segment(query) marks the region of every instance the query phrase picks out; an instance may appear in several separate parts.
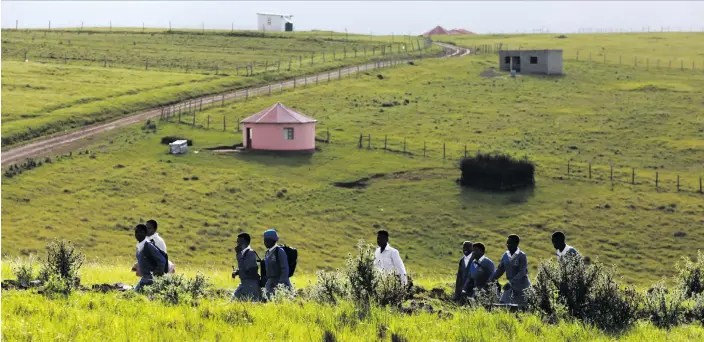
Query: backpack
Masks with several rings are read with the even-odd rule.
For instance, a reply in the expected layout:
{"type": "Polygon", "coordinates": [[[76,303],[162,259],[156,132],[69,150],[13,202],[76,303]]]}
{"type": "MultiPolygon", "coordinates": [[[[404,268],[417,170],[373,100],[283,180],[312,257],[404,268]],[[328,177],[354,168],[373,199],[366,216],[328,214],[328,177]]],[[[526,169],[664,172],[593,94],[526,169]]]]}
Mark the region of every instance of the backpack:
{"type": "Polygon", "coordinates": [[[266,269],[264,260],[263,260],[259,257],[257,253],[250,249],[249,251],[253,252],[255,254],[256,260],[259,265],[260,271],[260,275],[258,283],[259,287],[261,288],[265,287],[266,281],[266,269]]]}
{"type": "MultiPolygon", "coordinates": [[[[283,250],[286,254],[288,262],[289,272],[288,277],[292,277],[295,271],[295,270],[297,263],[297,259],[298,253],[296,248],[291,247],[287,245],[283,245],[278,248],[284,249],[283,250]]],[[[277,259],[277,263],[279,261],[278,257],[277,259]]]]}
{"type": "Polygon", "coordinates": [[[149,241],[161,255],[165,260],[165,264],[163,274],[168,274],[169,272],[169,267],[168,254],[160,249],[161,248],[157,247],[154,241],[155,240],[149,240],[149,241]]]}

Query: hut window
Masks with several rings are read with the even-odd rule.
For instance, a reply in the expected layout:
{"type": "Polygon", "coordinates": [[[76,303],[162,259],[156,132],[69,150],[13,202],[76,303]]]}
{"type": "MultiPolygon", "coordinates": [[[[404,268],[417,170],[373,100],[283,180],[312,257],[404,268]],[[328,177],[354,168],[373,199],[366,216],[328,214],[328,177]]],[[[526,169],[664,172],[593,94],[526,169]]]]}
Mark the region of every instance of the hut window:
{"type": "Polygon", "coordinates": [[[283,131],[285,140],[294,140],[294,129],[292,128],[284,128],[283,131]]]}
{"type": "Polygon", "coordinates": [[[530,57],[530,64],[538,64],[538,57],[534,56],[530,57]]]}
{"type": "Polygon", "coordinates": [[[508,64],[510,63],[510,56],[506,56],[504,59],[505,63],[508,64]]]}

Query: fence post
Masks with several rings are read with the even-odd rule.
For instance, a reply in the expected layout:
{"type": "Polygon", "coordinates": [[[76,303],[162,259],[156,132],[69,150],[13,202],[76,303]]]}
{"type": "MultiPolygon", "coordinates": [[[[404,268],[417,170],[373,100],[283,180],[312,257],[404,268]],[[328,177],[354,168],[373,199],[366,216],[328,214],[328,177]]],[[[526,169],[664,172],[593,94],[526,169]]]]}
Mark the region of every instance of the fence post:
{"type": "Polygon", "coordinates": [[[403,151],[405,154],[406,150],[406,139],[404,136],[404,147],[403,151]]]}
{"type": "Polygon", "coordinates": [[[207,122],[207,129],[209,129],[210,123],[210,115],[208,115],[207,122]]]}
{"type": "Polygon", "coordinates": [[[330,131],[328,126],[327,131],[327,143],[330,143],[330,131]]]}
{"type": "Polygon", "coordinates": [[[657,190],[658,187],[659,179],[659,172],[656,172],[655,185],[657,190]]]}
{"type": "Polygon", "coordinates": [[[360,134],[358,146],[358,148],[362,149],[360,148],[362,148],[363,134],[360,134]]]}
{"type": "Polygon", "coordinates": [[[570,165],[571,167],[570,163],[570,160],[568,160],[567,169],[567,175],[569,178],[570,174],[570,165]]]}
{"type": "Polygon", "coordinates": [[[592,164],[593,163],[589,162],[589,179],[593,178],[592,177],[592,164]]]}
{"type": "Polygon", "coordinates": [[[202,108],[203,98],[200,98],[199,109],[199,111],[202,111],[202,108]]]}
{"type": "Polygon", "coordinates": [[[319,74],[316,74],[316,82],[315,80],[316,84],[317,86],[319,82],[319,74]]]}
{"type": "Polygon", "coordinates": [[[680,190],[680,177],[681,176],[677,175],[677,192],[681,191],[680,190]]]}
{"type": "Polygon", "coordinates": [[[237,132],[240,132],[240,127],[241,117],[238,117],[238,119],[236,123],[237,123],[237,132]]]}
{"type": "Polygon", "coordinates": [[[635,185],[635,180],[634,182],[635,176],[635,172],[633,167],[632,169],[632,185],[635,185]]]}
{"type": "Polygon", "coordinates": [[[702,186],[702,178],[700,175],[699,182],[699,191],[700,193],[704,193],[702,186]]]}
{"type": "Polygon", "coordinates": [[[294,78],[293,83],[293,87],[295,90],[296,86],[296,78],[294,78]]]}
{"type": "Polygon", "coordinates": [[[268,89],[268,95],[271,96],[271,84],[269,84],[268,89]]]}
{"type": "Polygon", "coordinates": [[[223,131],[226,132],[226,117],[223,113],[223,131]]]}
{"type": "Polygon", "coordinates": [[[467,158],[467,146],[465,143],[464,148],[464,158],[467,158]]]}
{"type": "Polygon", "coordinates": [[[248,99],[248,89],[250,88],[246,88],[245,91],[245,101],[249,100],[248,99]]]}
{"type": "Polygon", "coordinates": [[[371,134],[369,134],[368,137],[368,149],[371,149],[371,134]]]}
{"type": "Polygon", "coordinates": [[[387,138],[388,138],[385,134],[384,145],[384,150],[387,150],[387,138]]]}
{"type": "Polygon", "coordinates": [[[610,180],[613,187],[613,165],[610,165],[610,180]]]}
{"type": "Polygon", "coordinates": [[[221,107],[224,107],[225,98],[225,94],[223,94],[222,97],[221,103],[221,107]]]}
{"type": "Polygon", "coordinates": [[[195,125],[196,119],[196,113],[193,113],[192,127],[196,126],[195,125]]]}
{"type": "Polygon", "coordinates": [[[446,159],[446,143],[443,143],[443,159],[446,159]]]}

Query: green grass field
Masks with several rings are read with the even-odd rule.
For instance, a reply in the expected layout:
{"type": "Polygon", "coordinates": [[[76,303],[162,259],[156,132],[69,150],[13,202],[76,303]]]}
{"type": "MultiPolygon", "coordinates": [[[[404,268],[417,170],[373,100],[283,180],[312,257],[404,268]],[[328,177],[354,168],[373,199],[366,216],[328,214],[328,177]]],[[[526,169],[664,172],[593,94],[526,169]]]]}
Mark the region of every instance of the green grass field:
{"type": "Polygon", "coordinates": [[[658,59],[662,68],[667,67],[670,60],[674,69],[680,69],[680,61],[684,61],[684,68],[690,70],[693,62],[699,71],[704,70],[704,54],[700,47],[704,34],[700,32],[676,33],[652,33],[568,34],[566,38],[558,38],[560,34],[541,34],[483,35],[433,36],[434,40],[454,43],[461,46],[480,48],[484,45],[502,44],[502,49],[563,49],[564,59],[575,60],[578,52],[580,60],[587,61],[591,53],[593,62],[604,62],[604,55],[608,64],[617,64],[621,55],[623,65],[633,66],[635,61],[641,67],[646,67],[647,62],[652,69],[656,68],[658,59]]]}
{"type": "Polygon", "coordinates": [[[138,222],[156,217],[176,263],[230,268],[236,233],[243,230],[258,234],[271,227],[279,228],[283,241],[302,250],[300,267],[305,274],[319,268],[338,268],[360,238],[373,241],[376,229],[384,228],[392,232],[391,244],[400,249],[411,272],[427,277],[451,277],[464,239],[486,242],[490,259],[498,260],[504,248],[505,235],[519,233],[534,270],[539,260],[555,255],[548,238],[554,230],[565,230],[571,243],[586,255],[617,266],[627,281],[644,287],[675,271],[661,260],[677,260],[701,248],[704,200],[696,184],[704,169],[704,151],[701,141],[701,77],[677,71],[657,73],[635,68],[566,61],[566,77],[484,78],[478,74],[493,65],[491,56],[422,61],[416,65],[383,70],[383,81],[374,74],[225,105],[196,114],[197,126],[204,125],[211,115],[212,130],[184,125],[159,123],[157,133],[145,133],[136,126],[117,131],[88,149],[97,156],[77,155],[3,181],[3,251],[11,256],[39,252],[47,240],[56,236],[69,237],[91,257],[96,259],[126,257],[125,268],[133,251],[132,227],[138,222]],[[228,132],[218,131],[223,115],[232,122],[269,106],[277,100],[319,119],[318,136],[330,129],[333,144],[319,144],[322,150],[311,156],[245,155],[219,155],[202,149],[241,142],[235,126],[228,123],[228,132]],[[470,151],[503,151],[538,162],[536,190],[502,195],[479,193],[458,188],[453,181],[460,175],[454,166],[466,143],[470,151]],[[168,135],[183,135],[196,141],[188,156],[170,156],[159,138],[168,135]],[[373,180],[366,190],[333,187],[332,182],[353,180],[379,173],[387,175],[373,180]],[[412,157],[381,150],[386,135],[389,149],[402,150],[404,137],[412,157]],[[615,186],[610,186],[608,164],[615,163],[615,186]],[[365,134],[364,149],[355,148],[360,134],[365,134]],[[588,180],[586,164],[593,161],[593,178],[588,180]],[[682,192],[675,192],[676,176],[680,175],[682,192]],[[447,142],[447,160],[442,161],[442,143],[447,142]],[[630,185],[631,167],[636,171],[636,185],[630,185]],[[659,172],[660,190],[654,187],[655,171],[659,172]],[[394,107],[381,107],[381,102],[400,102],[394,107]],[[367,150],[367,134],[371,134],[373,150],[367,150]],[[572,159],[570,177],[566,171],[568,159],[572,159]],[[424,141],[427,158],[422,157],[424,141]],[[285,188],[284,198],[276,197],[285,188]]]}
{"type": "MultiPolygon", "coordinates": [[[[39,137],[111,119],[138,111],[203,95],[213,94],[299,75],[351,65],[391,56],[388,46],[393,46],[393,55],[416,53],[418,37],[412,37],[413,50],[407,40],[344,34],[307,33],[264,35],[254,32],[208,32],[204,34],[184,31],[142,33],[134,30],[111,32],[96,30],[77,31],[3,30],[2,54],[3,64],[2,83],[3,111],[2,142],[3,148],[39,137]],[[247,64],[252,65],[253,76],[245,76],[247,64]],[[386,46],[383,57],[381,46],[386,46]]],[[[430,54],[439,52],[441,48],[434,47],[423,53],[430,54]]]]}
{"type": "Polygon", "coordinates": [[[3,339],[7,341],[49,340],[94,341],[110,341],[139,339],[148,340],[205,340],[210,341],[233,340],[262,341],[320,341],[325,330],[332,332],[339,341],[362,341],[389,340],[394,333],[411,341],[494,341],[498,339],[521,341],[611,341],[616,338],[623,341],[694,341],[704,339],[704,329],[697,325],[678,327],[668,330],[655,329],[651,324],[641,324],[618,336],[609,335],[575,322],[564,322],[554,325],[543,324],[538,317],[528,314],[518,316],[504,312],[490,313],[480,310],[459,310],[450,312],[450,317],[439,319],[437,314],[423,313],[416,315],[404,315],[388,309],[374,308],[369,317],[359,320],[353,304],[344,302],[334,306],[302,302],[278,304],[249,304],[229,303],[224,300],[206,300],[198,308],[185,305],[168,306],[139,297],[116,294],[75,294],[66,299],[49,300],[40,295],[6,291],[3,295],[2,325],[3,339]]]}

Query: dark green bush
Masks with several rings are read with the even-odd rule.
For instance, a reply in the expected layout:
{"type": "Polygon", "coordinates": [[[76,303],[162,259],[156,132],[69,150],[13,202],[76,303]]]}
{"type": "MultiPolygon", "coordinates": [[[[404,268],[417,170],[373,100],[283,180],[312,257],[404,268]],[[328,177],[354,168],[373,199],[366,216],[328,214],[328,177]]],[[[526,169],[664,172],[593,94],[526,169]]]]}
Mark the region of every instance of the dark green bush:
{"type": "Polygon", "coordinates": [[[41,268],[39,279],[47,283],[53,276],[65,282],[69,287],[69,291],[80,284],[79,270],[85,260],[85,256],[77,249],[73,245],[70,241],[62,239],[55,239],[46,245],[47,252],[47,257],[41,268]]]}
{"type": "Polygon", "coordinates": [[[686,298],[691,298],[704,292],[704,256],[699,250],[696,262],[692,262],[689,258],[683,257],[683,265],[677,264],[678,271],[677,280],[679,290],[682,291],[686,298]]]}
{"type": "Polygon", "coordinates": [[[684,322],[687,311],[685,304],[685,296],[683,292],[677,289],[670,293],[662,283],[658,283],[645,295],[645,314],[656,327],[668,329],[684,322]]]}

